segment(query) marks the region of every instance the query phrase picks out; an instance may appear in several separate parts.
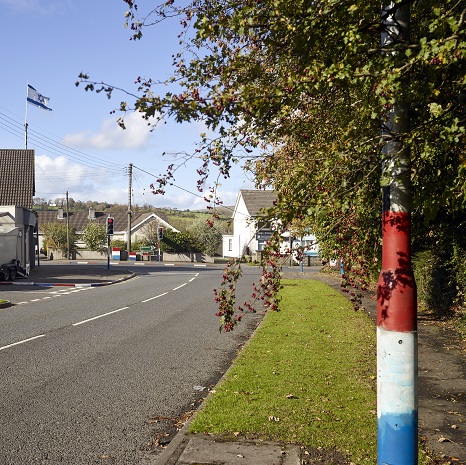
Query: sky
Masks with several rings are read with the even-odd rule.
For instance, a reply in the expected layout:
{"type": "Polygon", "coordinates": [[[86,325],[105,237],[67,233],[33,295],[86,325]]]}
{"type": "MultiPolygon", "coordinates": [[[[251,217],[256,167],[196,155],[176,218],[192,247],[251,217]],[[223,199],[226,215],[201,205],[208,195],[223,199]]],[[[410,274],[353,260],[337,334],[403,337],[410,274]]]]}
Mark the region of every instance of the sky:
{"type": "MultiPolygon", "coordinates": [[[[172,122],[158,125],[151,131],[146,122],[134,113],[125,115],[125,132],[116,123],[119,113],[112,113],[126,97],[123,92],[115,92],[111,100],[102,93],[84,92],[84,86],[75,87],[80,71],[89,74],[90,78],[135,93],[137,76],[164,81],[171,73],[172,55],[179,50],[177,21],[145,29],[143,40],[130,41],[130,30],[124,27],[127,4],[120,0],[0,0],[2,20],[1,36],[0,111],[0,140],[2,149],[25,149],[25,121],[28,125],[27,149],[35,149],[36,197],[51,199],[64,198],[66,193],[75,200],[115,203],[127,203],[129,190],[128,165],[133,164],[131,203],[192,210],[206,207],[204,196],[197,191],[197,169],[202,163],[194,159],[177,170],[172,186],[167,186],[165,196],[153,195],[149,187],[174,159],[171,154],[183,152],[193,153],[199,134],[206,131],[201,123],[179,124],[172,122]],[[42,95],[50,98],[48,111],[26,103],[28,83],[42,95]]],[[[225,206],[234,205],[239,190],[255,187],[239,166],[235,166],[229,180],[221,179],[218,194],[225,206]]],[[[216,179],[215,171],[206,187],[216,179]]]]}

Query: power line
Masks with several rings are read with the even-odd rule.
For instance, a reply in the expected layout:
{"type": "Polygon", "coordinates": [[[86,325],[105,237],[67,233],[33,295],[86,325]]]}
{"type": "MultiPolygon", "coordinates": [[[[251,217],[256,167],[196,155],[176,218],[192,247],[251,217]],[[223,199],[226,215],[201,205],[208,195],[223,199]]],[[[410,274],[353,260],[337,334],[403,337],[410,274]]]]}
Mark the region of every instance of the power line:
{"type": "MultiPolygon", "coordinates": [[[[206,200],[206,197],[204,196],[188,190],[171,182],[168,182],[169,185],[174,187],[196,197],[203,198],[201,199],[206,200]]],[[[221,206],[226,209],[231,211],[234,212],[234,208],[228,207],[223,205],[221,202],[214,199],[211,200],[207,199],[210,202],[214,203],[214,205],[221,206]]],[[[152,177],[156,178],[159,177],[155,175],[134,165],[133,164],[133,168],[135,168],[144,173],[152,177]]]]}
{"type": "MultiPolygon", "coordinates": [[[[76,145],[73,147],[58,141],[59,137],[45,130],[37,131],[28,124],[28,139],[33,141],[39,147],[55,155],[63,156],[64,158],[71,159],[77,163],[87,167],[96,168],[102,168],[111,171],[119,171],[125,167],[122,165],[117,165],[112,161],[108,161],[96,154],[92,154],[85,152],[83,148],[76,145]],[[51,134],[53,138],[42,133],[44,132],[51,134]]],[[[0,111],[0,128],[14,136],[24,140],[24,124],[19,117],[0,106],[4,110],[16,118],[11,117],[0,111]]]]}

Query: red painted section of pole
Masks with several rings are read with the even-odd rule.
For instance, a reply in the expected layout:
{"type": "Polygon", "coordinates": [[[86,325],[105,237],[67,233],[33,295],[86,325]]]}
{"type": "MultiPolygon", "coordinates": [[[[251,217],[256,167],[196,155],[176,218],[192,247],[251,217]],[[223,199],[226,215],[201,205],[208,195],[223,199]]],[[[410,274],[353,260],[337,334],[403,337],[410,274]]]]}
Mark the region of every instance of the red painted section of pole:
{"type": "Polygon", "coordinates": [[[382,246],[382,268],[379,278],[377,290],[377,325],[387,330],[403,331],[417,331],[417,321],[416,316],[417,308],[416,304],[417,300],[415,281],[411,265],[410,238],[411,222],[409,212],[399,212],[385,211],[383,215],[382,246]]]}

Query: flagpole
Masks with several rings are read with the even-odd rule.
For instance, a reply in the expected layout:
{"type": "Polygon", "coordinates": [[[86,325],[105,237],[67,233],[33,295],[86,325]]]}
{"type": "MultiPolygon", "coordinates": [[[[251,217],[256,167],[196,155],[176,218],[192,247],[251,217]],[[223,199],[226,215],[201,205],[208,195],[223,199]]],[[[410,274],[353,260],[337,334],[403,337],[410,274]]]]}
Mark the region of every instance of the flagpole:
{"type": "Polygon", "coordinates": [[[25,121],[24,125],[25,129],[25,148],[27,151],[28,135],[28,126],[27,119],[28,103],[28,99],[27,101],[28,95],[28,90],[29,82],[27,83],[26,94],[26,104],[25,117],[25,121]]]}

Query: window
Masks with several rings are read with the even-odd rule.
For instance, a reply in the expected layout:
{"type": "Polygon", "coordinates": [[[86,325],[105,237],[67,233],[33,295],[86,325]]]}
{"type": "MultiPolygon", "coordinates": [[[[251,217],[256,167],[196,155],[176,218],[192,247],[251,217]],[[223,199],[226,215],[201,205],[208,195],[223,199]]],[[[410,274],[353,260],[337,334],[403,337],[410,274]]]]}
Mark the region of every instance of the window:
{"type": "Polygon", "coordinates": [[[232,251],[233,243],[233,239],[228,239],[228,250],[231,251],[232,251]]]}

